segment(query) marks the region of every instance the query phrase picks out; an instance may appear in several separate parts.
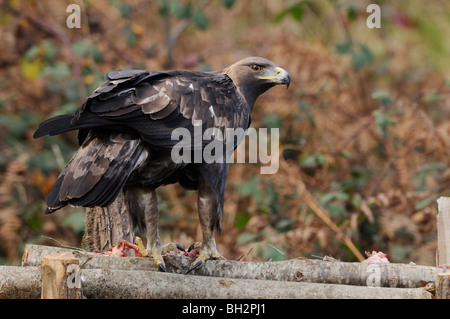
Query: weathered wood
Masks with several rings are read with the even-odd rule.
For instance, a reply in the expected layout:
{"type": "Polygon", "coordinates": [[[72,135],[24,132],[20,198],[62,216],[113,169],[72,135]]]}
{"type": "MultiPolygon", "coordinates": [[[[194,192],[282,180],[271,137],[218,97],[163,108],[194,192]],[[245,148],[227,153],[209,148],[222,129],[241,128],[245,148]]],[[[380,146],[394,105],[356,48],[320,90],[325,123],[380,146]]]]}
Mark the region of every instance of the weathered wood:
{"type": "MultiPolygon", "coordinates": [[[[337,261],[333,262],[298,258],[284,261],[272,262],[249,262],[227,261],[209,261],[192,273],[205,276],[253,279],[262,279],[271,280],[337,284],[376,287],[409,288],[425,287],[430,282],[435,282],[436,274],[445,272],[447,270],[435,267],[404,264],[369,264],[353,262],[343,262],[337,261]]],[[[170,259],[178,259],[184,265],[175,267],[174,272],[183,273],[185,269],[189,269],[190,263],[184,259],[179,259],[170,254],[166,259],[169,266],[175,263],[170,259]]]]}
{"type": "MultiPolygon", "coordinates": [[[[299,258],[285,261],[271,262],[244,262],[229,260],[219,261],[211,260],[192,272],[194,275],[243,279],[263,279],[281,281],[309,282],[379,287],[412,288],[423,287],[430,282],[435,282],[437,274],[446,272],[450,270],[436,267],[404,264],[375,264],[336,262],[317,260],[303,259],[299,258]]],[[[143,258],[131,257],[127,258],[102,256],[80,251],[71,251],[79,260],[82,269],[94,269],[98,268],[116,270],[157,270],[155,265],[151,258],[143,258]]],[[[39,266],[44,255],[61,251],[70,251],[63,248],[33,245],[26,245],[23,261],[23,266],[39,266]]],[[[164,257],[168,271],[174,273],[183,274],[190,268],[193,258],[171,253],[164,257]]]]}
{"type": "Polygon", "coordinates": [[[41,299],[81,299],[81,287],[74,282],[72,277],[74,272],[79,270],[78,259],[70,252],[61,253],[46,256],[42,259],[41,268],[41,278],[42,280],[41,299]]]}
{"type": "Polygon", "coordinates": [[[444,274],[439,274],[437,275],[436,286],[436,298],[439,299],[450,299],[450,273],[442,273],[444,274]]]}
{"type": "Polygon", "coordinates": [[[110,205],[106,207],[101,207],[87,208],[86,210],[85,231],[84,242],[88,251],[95,252],[102,252],[106,251],[114,245],[117,245],[119,239],[123,239],[132,242],[134,235],[134,228],[131,218],[128,213],[128,207],[123,192],[121,191],[115,201],[110,205]]]}
{"type": "Polygon", "coordinates": [[[438,246],[437,255],[437,266],[450,265],[450,197],[441,197],[437,201],[438,205],[437,226],[438,246]]]}
{"type": "MultiPolygon", "coordinates": [[[[82,292],[84,297],[89,298],[185,298],[193,299],[214,298],[284,298],[359,298],[377,299],[410,298],[432,298],[432,295],[423,288],[377,288],[343,285],[301,282],[291,282],[264,280],[223,278],[175,274],[141,270],[129,270],[81,269],[80,272],[82,292]]],[[[0,297],[5,298],[40,298],[40,289],[35,287],[40,283],[40,267],[0,267],[0,278],[8,278],[12,273],[16,273],[16,279],[22,276],[23,280],[4,285],[0,279],[0,297]]],[[[128,259],[117,257],[105,257],[107,258],[128,259]]]]}
{"type": "Polygon", "coordinates": [[[299,282],[286,282],[267,280],[237,279],[175,274],[149,271],[110,270],[100,269],[88,269],[80,271],[83,278],[82,288],[84,296],[88,298],[143,298],[147,299],[162,298],[183,298],[198,299],[215,298],[262,299],[266,298],[275,299],[279,298],[286,299],[294,298],[321,299],[345,298],[372,299],[424,299],[428,299],[433,296],[423,288],[402,289],[398,288],[375,288],[356,286],[299,282]]]}
{"type": "Polygon", "coordinates": [[[39,299],[41,295],[41,273],[39,267],[27,267],[5,266],[0,266],[0,299],[39,299]]]}

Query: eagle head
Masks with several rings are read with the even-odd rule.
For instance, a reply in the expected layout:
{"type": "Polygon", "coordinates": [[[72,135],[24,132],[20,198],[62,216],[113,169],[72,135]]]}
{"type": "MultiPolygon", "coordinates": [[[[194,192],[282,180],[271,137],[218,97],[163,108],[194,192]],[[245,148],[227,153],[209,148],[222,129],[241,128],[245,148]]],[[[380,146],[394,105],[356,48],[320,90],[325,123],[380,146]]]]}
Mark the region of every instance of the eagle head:
{"type": "Polygon", "coordinates": [[[252,107],[257,97],[275,85],[284,84],[288,88],[290,84],[290,74],[273,62],[264,58],[258,57],[248,57],[237,62],[226,68],[222,72],[230,77],[239,90],[241,94],[252,107]]]}

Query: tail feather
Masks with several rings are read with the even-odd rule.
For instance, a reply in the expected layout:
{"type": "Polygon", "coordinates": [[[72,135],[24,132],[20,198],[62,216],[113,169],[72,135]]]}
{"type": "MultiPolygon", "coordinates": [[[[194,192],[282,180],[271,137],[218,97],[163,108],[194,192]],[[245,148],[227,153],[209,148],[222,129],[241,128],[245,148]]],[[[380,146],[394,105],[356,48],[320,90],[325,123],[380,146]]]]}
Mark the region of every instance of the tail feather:
{"type": "Polygon", "coordinates": [[[35,132],[33,136],[34,138],[38,138],[47,135],[55,135],[73,130],[74,129],[71,124],[71,122],[74,117],[73,115],[69,115],[61,115],[48,119],[39,124],[38,128],[35,132]]]}
{"type": "MultiPolygon", "coordinates": [[[[89,131],[87,129],[99,127],[108,127],[117,126],[117,123],[111,120],[106,119],[102,118],[95,114],[91,113],[87,113],[82,119],[78,119],[75,115],[68,115],[70,114],[61,115],[48,119],[39,124],[38,128],[32,137],[37,138],[48,135],[52,136],[71,131],[78,130],[83,131],[89,131]]],[[[80,140],[84,142],[84,138],[80,140]]]]}

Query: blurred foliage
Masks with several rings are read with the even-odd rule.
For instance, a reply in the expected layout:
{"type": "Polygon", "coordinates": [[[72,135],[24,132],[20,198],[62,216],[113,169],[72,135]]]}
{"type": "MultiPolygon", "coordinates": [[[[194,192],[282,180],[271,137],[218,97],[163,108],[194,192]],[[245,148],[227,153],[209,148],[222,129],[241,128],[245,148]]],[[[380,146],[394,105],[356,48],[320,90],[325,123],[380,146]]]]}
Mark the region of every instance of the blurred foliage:
{"type": "MultiPolygon", "coordinates": [[[[111,70],[137,68],[218,70],[246,56],[258,55],[271,59],[289,71],[293,83],[288,91],[277,87],[259,99],[252,115],[254,127],[280,128],[280,169],[275,175],[259,175],[259,164],[231,164],[226,191],[223,230],[218,242],[219,250],[228,258],[279,260],[301,256],[311,257],[329,255],[342,260],[356,260],[354,255],[341,243],[334,232],[303,201],[294,181],[304,183],[319,205],[326,209],[334,224],[353,241],[360,251],[384,250],[392,261],[434,264],[436,244],[436,198],[450,195],[450,103],[450,41],[450,3],[443,1],[377,1],[381,8],[381,29],[368,29],[366,8],[371,1],[334,0],[307,1],[163,0],[106,0],[81,2],[81,28],[68,29],[66,25],[68,1],[2,0],[0,4],[0,37],[3,43],[0,58],[0,132],[4,138],[0,142],[0,263],[18,263],[25,243],[81,245],[84,228],[84,209],[67,207],[55,214],[44,216],[45,198],[57,176],[77,148],[76,133],[33,140],[32,135],[40,121],[55,115],[75,112],[85,97],[103,82],[103,74],[111,70]]],[[[163,242],[175,241],[186,246],[201,239],[196,210],[196,195],[177,186],[169,186],[158,190],[161,217],[160,225],[163,242]]]]}

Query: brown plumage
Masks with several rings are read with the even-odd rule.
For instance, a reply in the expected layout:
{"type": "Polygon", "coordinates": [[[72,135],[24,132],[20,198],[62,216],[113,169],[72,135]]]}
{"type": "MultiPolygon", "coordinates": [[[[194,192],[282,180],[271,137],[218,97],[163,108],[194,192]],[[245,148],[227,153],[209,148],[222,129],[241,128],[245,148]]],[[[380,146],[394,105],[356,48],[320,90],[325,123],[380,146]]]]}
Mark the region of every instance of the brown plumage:
{"type": "MultiPolygon", "coordinates": [[[[224,133],[227,128],[247,130],[250,124],[250,115],[256,98],[270,88],[278,84],[289,86],[290,80],[289,74],[272,62],[262,58],[253,57],[242,60],[219,72],[203,72],[180,70],[159,72],[143,70],[116,71],[105,74],[106,82],[92,93],[74,115],[61,115],[42,122],[33,137],[58,134],[77,129],[80,147],[56,181],[48,196],[46,213],[51,213],[68,204],[87,207],[108,206],[114,201],[122,189],[133,189],[133,192],[126,192],[129,202],[139,203],[130,206],[130,212],[136,224],[147,229],[147,249],[161,268],[165,270],[161,255],[163,249],[157,231],[157,210],[155,190],[159,186],[179,182],[185,189],[199,189],[198,206],[203,238],[199,260],[194,264],[200,264],[210,258],[222,258],[215,248],[214,229],[221,230],[225,182],[228,169],[227,159],[211,163],[202,162],[174,162],[171,157],[171,150],[180,141],[171,137],[175,129],[180,128],[187,130],[192,138],[185,149],[193,154],[203,149],[212,139],[201,139],[201,143],[194,143],[194,133],[201,123],[201,132],[213,128],[224,133]]],[[[226,142],[233,143],[233,150],[237,145],[239,140],[227,141],[225,137],[220,142],[224,148],[226,142]]]]}

